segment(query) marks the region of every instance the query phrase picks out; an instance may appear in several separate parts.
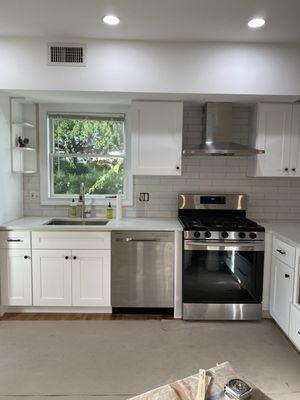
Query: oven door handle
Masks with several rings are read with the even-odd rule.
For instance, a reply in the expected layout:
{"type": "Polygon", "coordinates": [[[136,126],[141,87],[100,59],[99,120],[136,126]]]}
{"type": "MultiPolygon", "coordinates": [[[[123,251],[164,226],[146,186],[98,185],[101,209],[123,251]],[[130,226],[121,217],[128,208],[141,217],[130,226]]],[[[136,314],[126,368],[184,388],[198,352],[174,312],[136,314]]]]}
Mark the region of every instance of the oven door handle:
{"type": "Polygon", "coordinates": [[[204,243],[196,240],[184,240],[184,250],[201,251],[258,251],[264,251],[264,243],[242,242],[238,243],[234,242],[228,242],[224,243],[216,242],[212,241],[204,243]]]}

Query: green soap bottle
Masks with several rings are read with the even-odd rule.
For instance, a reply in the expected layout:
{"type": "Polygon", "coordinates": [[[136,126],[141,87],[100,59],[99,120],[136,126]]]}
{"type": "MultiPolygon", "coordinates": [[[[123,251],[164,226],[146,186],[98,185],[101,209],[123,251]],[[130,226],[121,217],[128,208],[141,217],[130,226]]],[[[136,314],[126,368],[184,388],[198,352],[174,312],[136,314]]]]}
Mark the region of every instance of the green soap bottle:
{"type": "Polygon", "coordinates": [[[69,216],[72,218],[76,218],[77,216],[77,205],[75,199],[73,198],[70,204],[69,209],[69,216]]]}
{"type": "Polygon", "coordinates": [[[113,211],[110,201],[106,210],[106,218],[108,219],[112,219],[113,217],[113,211]]]}

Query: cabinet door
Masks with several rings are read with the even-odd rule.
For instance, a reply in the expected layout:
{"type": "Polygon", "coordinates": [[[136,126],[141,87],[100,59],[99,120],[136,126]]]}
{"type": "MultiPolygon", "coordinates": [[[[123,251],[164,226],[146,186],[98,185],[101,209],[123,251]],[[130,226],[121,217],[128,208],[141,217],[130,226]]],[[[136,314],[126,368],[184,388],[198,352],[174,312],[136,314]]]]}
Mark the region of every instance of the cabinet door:
{"type": "Polygon", "coordinates": [[[132,161],[132,172],[136,175],[181,175],[182,141],[182,131],[183,105],[179,102],[134,102],[132,106],[131,115],[132,161]]]}
{"type": "Polygon", "coordinates": [[[72,302],[73,306],[111,306],[110,293],[110,250],[72,250],[72,302]]]}
{"type": "Polygon", "coordinates": [[[291,177],[292,176],[299,177],[300,175],[300,104],[296,104],[292,106],[292,126],[291,130],[292,134],[291,141],[290,166],[289,172],[291,177]]]}
{"type": "Polygon", "coordinates": [[[291,125],[292,117],[292,105],[288,104],[259,104],[257,110],[256,148],[265,150],[265,153],[256,156],[256,165],[254,174],[257,176],[272,176],[276,177],[285,176],[289,176],[290,168],[291,125]]]}
{"type": "Polygon", "coordinates": [[[298,348],[300,351],[300,309],[299,304],[297,305],[292,304],[291,307],[291,311],[290,326],[289,335],[291,339],[298,348]]]}
{"type": "Polygon", "coordinates": [[[31,264],[30,249],[26,250],[8,249],[0,249],[1,271],[1,282],[2,304],[5,305],[24,305],[22,306],[32,305],[32,296],[31,273],[31,264]]]}
{"type": "Polygon", "coordinates": [[[33,304],[37,306],[71,306],[71,251],[57,250],[33,250],[33,257],[32,261],[33,273],[33,304]]]}
{"type": "Polygon", "coordinates": [[[292,301],[293,289],[293,282],[294,270],[287,265],[283,263],[273,256],[272,261],[272,277],[271,298],[270,311],[272,316],[283,330],[288,334],[289,324],[290,306],[292,301]]]}

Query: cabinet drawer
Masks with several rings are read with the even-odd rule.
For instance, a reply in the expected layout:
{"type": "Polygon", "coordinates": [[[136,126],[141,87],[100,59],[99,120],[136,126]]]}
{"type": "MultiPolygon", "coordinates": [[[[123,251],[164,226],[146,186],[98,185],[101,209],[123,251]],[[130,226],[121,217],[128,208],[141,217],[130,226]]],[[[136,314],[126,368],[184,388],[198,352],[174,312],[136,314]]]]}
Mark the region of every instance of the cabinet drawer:
{"type": "Polygon", "coordinates": [[[293,246],[289,245],[281,240],[274,236],[273,241],[273,255],[278,259],[293,268],[294,268],[295,258],[295,249],[293,246]]]}
{"type": "Polygon", "coordinates": [[[96,249],[110,249],[111,246],[110,241],[110,232],[89,232],[85,231],[81,232],[52,232],[32,232],[32,248],[35,249],[96,249]]]}
{"type": "Polygon", "coordinates": [[[29,248],[30,248],[30,232],[26,231],[0,231],[0,248],[22,249],[29,248]]]}
{"type": "Polygon", "coordinates": [[[294,305],[291,305],[290,324],[290,326],[289,335],[291,339],[298,348],[300,351],[300,308],[298,308],[294,305]]]}

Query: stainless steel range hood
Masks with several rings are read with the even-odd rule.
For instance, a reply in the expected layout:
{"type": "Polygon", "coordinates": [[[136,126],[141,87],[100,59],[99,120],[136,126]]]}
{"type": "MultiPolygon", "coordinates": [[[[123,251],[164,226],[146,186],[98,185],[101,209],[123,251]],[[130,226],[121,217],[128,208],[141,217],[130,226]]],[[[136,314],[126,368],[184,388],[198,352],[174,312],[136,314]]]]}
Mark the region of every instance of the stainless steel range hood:
{"type": "Polygon", "coordinates": [[[264,150],[259,150],[246,145],[241,145],[232,139],[233,134],[232,125],[232,103],[208,103],[204,105],[203,113],[202,142],[197,146],[193,148],[183,150],[183,154],[189,156],[251,156],[257,154],[264,153],[264,150]]]}

